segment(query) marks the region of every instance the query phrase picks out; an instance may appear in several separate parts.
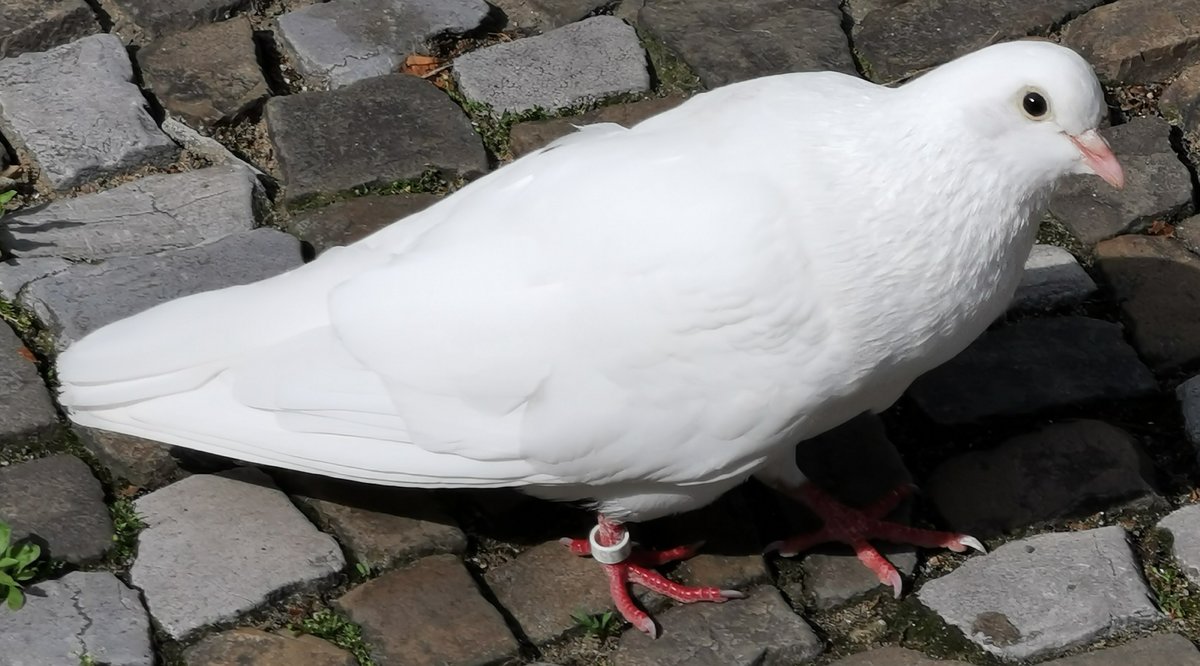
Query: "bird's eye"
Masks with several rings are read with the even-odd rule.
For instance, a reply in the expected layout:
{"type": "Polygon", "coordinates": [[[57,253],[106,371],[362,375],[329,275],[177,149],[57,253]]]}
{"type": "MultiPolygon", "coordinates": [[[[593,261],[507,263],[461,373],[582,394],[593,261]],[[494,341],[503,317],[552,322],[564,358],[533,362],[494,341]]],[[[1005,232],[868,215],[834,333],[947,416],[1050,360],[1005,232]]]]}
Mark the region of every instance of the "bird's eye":
{"type": "Polygon", "coordinates": [[[1049,110],[1048,103],[1045,98],[1041,93],[1030,91],[1023,96],[1022,103],[1022,107],[1026,115],[1032,119],[1040,119],[1046,116],[1049,110]]]}

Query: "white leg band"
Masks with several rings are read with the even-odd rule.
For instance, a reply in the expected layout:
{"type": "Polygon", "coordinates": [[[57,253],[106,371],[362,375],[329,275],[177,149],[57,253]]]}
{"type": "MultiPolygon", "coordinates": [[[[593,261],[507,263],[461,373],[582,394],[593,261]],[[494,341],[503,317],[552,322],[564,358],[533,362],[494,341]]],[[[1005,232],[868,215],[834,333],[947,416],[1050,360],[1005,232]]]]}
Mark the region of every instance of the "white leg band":
{"type": "Polygon", "coordinates": [[[600,525],[596,525],[589,533],[589,538],[592,558],[603,564],[618,564],[626,560],[632,552],[633,545],[628,530],[622,530],[621,540],[610,546],[601,545],[597,539],[600,529],[600,525]]]}

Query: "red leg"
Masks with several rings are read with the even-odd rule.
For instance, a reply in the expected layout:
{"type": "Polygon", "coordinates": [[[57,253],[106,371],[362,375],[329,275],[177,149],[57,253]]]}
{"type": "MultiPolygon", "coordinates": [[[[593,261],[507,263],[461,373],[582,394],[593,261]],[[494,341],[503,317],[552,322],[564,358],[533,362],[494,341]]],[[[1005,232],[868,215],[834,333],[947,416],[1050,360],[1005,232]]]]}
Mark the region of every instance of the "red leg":
{"type": "Polygon", "coordinates": [[[963,552],[969,547],[986,553],[982,544],[972,537],[962,534],[919,529],[882,520],[913,490],[910,484],[900,487],[863,509],[855,509],[844,505],[809,483],[797,489],[784,491],[806,504],[821,518],[824,524],[820,530],[767,545],[767,552],[776,551],[782,556],[789,557],[821,543],[839,542],[851,545],[862,563],[873,571],[882,583],[893,588],[898,598],[903,584],[897,571],[867,540],[873,539],[928,548],[948,548],[956,552],[963,552]]]}
{"type": "Polygon", "coordinates": [[[628,547],[614,554],[614,546],[619,546],[629,537],[623,525],[600,516],[597,529],[586,539],[574,539],[566,538],[559,540],[575,554],[581,556],[592,555],[604,560],[601,564],[608,578],[611,597],[618,612],[635,627],[653,637],[657,637],[657,627],[651,617],[634,602],[628,585],[633,582],[679,602],[688,603],[706,601],[719,603],[731,598],[742,598],[741,592],[710,587],[689,587],[670,580],[650,568],[693,556],[702,544],[683,546],[660,551],[646,550],[628,552],[628,547]]]}

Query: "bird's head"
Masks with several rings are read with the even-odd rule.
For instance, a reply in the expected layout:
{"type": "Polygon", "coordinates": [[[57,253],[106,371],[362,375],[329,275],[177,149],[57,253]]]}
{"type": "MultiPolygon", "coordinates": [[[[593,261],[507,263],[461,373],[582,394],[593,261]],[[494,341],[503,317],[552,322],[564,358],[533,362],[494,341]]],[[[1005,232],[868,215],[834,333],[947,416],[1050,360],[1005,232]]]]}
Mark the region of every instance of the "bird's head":
{"type": "Polygon", "coordinates": [[[1094,173],[1118,189],[1124,186],[1124,173],[1119,162],[1097,130],[1105,112],[1104,94],[1091,66],[1074,51],[1050,42],[1027,40],[994,45],[959,58],[906,85],[902,89],[918,98],[946,94],[957,98],[957,103],[945,106],[954,116],[945,120],[965,128],[971,149],[986,157],[1000,160],[1004,169],[1018,169],[1041,184],[1049,184],[1070,173],[1094,173]]]}

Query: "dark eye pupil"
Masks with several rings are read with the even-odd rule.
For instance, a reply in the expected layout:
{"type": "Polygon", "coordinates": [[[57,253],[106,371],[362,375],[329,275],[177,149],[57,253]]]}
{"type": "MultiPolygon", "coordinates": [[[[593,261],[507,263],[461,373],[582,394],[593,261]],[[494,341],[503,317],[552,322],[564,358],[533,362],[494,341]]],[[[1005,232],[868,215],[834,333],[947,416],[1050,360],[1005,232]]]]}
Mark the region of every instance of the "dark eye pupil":
{"type": "Polygon", "coordinates": [[[1041,94],[1034,92],[1030,92],[1025,95],[1023,99],[1023,107],[1026,113],[1035,118],[1043,116],[1047,112],[1048,106],[1045,99],[1041,94]]]}

